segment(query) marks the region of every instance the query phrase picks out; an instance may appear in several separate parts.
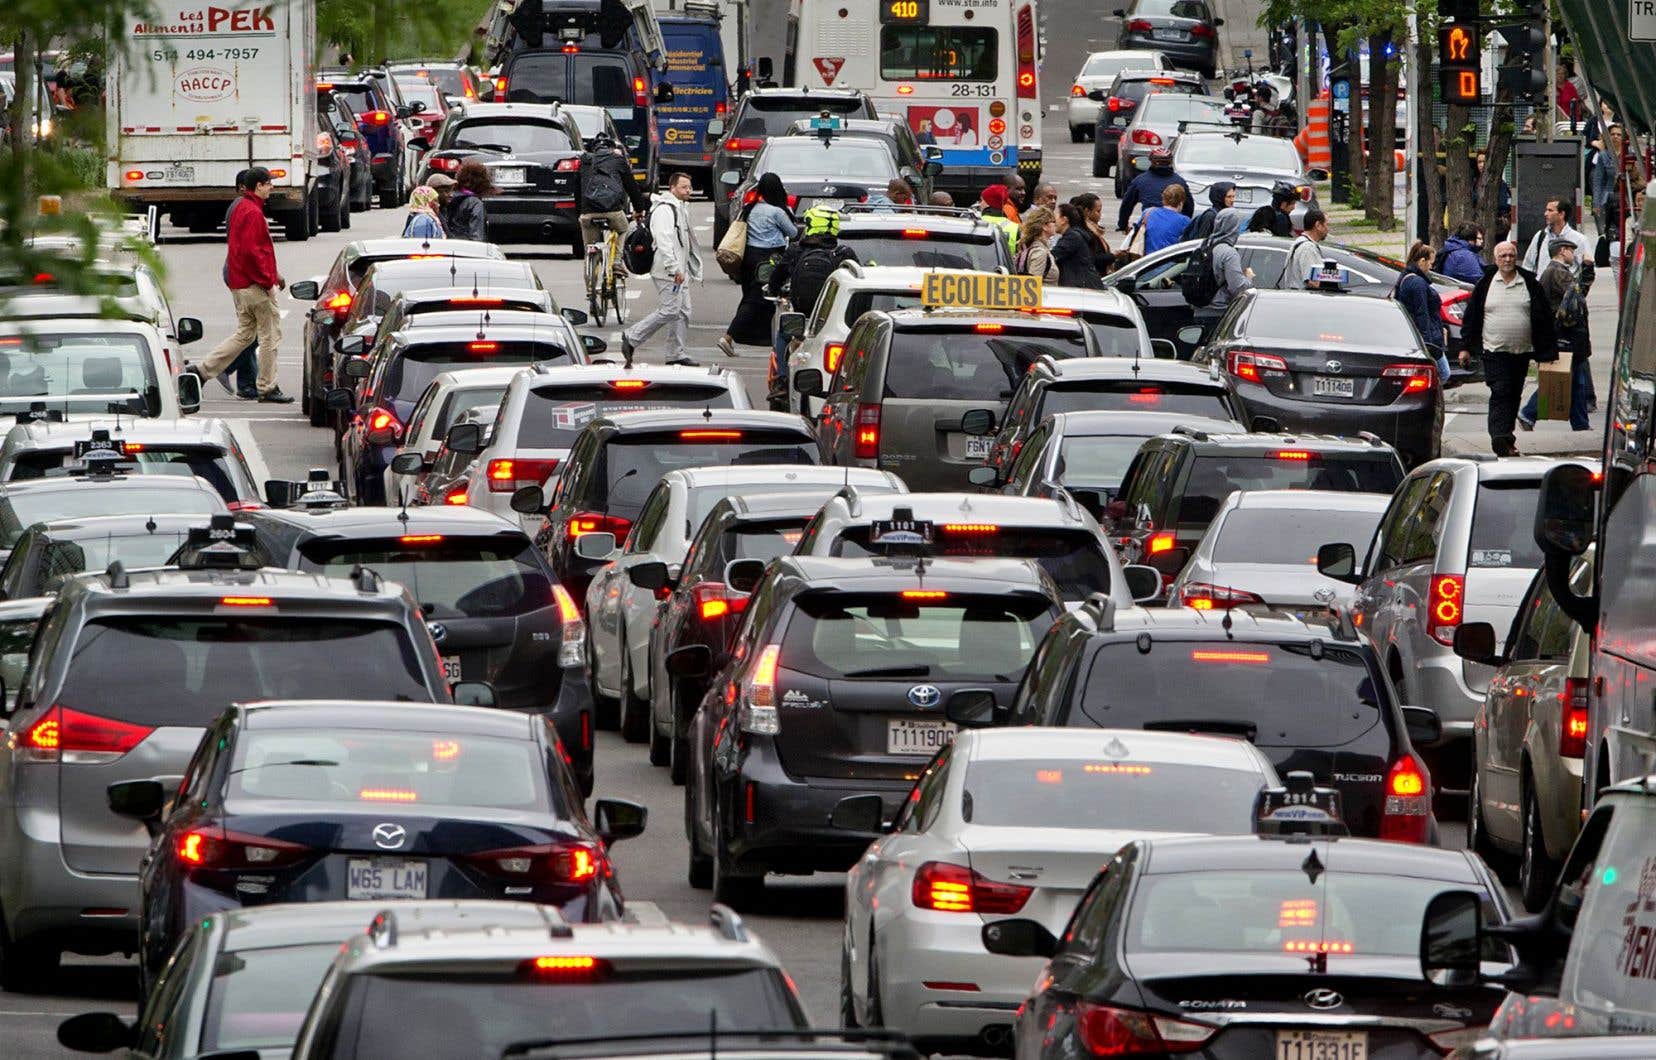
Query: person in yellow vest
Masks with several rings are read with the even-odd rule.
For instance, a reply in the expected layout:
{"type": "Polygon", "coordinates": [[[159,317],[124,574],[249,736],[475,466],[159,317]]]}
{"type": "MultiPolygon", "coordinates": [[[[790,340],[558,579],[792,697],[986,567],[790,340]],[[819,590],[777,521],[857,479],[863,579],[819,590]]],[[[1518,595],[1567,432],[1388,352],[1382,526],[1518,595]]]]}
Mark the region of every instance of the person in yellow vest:
{"type": "Polygon", "coordinates": [[[1006,206],[1008,199],[1008,190],[1004,184],[994,184],[985,188],[980,197],[983,206],[981,213],[983,219],[998,228],[1006,241],[1008,255],[1016,254],[1020,237],[1020,226],[1006,214],[1006,206]]]}

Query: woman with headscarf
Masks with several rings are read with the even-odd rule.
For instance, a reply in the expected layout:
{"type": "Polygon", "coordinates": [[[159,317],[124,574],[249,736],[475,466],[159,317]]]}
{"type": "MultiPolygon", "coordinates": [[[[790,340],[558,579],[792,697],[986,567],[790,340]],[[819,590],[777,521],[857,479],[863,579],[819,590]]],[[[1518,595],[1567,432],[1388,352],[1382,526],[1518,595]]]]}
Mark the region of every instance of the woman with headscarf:
{"type": "Polygon", "coordinates": [[[798,235],[799,229],[789,209],[786,189],[776,173],[761,174],[755,188],[757,199],[743,208],[740,216],[747,224],[747,244],[742,266],[743,296],[732,319],[716,345],[726,357],[736,356],[735,344],[770,347],[772,343],[771,325],[774,309],[765,295],[765,282],[769,277],[769,269],[764,267],[785,247],[789,239],[798,235]]]}
{"type": "Polygon", "coordinates": [[[486,211],[482,197],[493,193],[495,189],[488,167],[474,159],[463,163],[455,176],[456,190],[450,201],[447,214],[441,221],[450,238],[483,241],[487,240],[486,211]]]}
{"type": "Polygon", "coordinates": [[[1195,217],[1184,236],[1188,240],[1204,239],[1213,231],[1216,218],[1235,205],[1236,187],[1234,183],[1226,181],[1219,181],[1210,186],[1208,193],[1212,209],[1195,217]]]}
{"type": "Polygon", "coordinates": [[[1092,249],[1085,237],[1086,225],[1081,209],[1071,203],[1061,203],[1057,208],[1057,222],[1058,238],[1051,246],[1051,258],[1056,264],[1058,273],[1057,284],[1092,289],[1102,289],[1101,278],[1092,249]]]}
{"type": "Polygon", "coordinates": [[[407,215],[402,237],[428,240],[445,238],[444,230],[437,213],[440,196],[436,189],[425,185],[415,186],[410,195],[407,215]]]}

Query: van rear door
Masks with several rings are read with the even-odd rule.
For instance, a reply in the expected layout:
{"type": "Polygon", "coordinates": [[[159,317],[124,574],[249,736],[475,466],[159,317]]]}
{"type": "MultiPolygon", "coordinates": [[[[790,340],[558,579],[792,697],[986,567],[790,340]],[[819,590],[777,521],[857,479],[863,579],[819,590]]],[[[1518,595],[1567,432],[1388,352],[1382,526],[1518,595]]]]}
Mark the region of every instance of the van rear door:
{"type": "Polygon", "coordinates": [[[667,68],[662,78],[675,89],[673,101],[655,106],[657,121],[656,133],[659,156],[668,166],[698,168],[711,165],[713,146],[707,139],[707,122],[727,116],[729,91],[726,66],[718,25],[709,20],[669,18],[662,27],[667,46],[667,68]]]}

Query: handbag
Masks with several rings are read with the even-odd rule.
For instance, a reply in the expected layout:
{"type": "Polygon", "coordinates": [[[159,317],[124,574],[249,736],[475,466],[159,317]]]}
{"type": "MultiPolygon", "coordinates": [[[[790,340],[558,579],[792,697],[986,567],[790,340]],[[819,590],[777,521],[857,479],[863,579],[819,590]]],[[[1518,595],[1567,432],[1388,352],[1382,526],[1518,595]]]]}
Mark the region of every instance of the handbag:
{"type": "Polygon", "coordinates": [[[1137,224],[1129,235],[1126,246],[1122,248],[1128,252],[1140,255],[1144,254],[1145,223],[1150,211],[1146,211],[1141,216],[1137,224]]]}
{"type": "Polygon", "coordinates": [[[748,236],[748,222],[744,219],[738,218],[731,223],[724,238],[716,249],[715,255],[717,263],[726,276],[734,282],[740,283],[742,279],[742,267],[746,252],[748,236]]]}
{"type": "Polygon", "coordinates": [[[1593,261],[1594,267],[1605,268],[1611,264],[1610,241],[1609,236],[1600,234],[1596,244],[1593,261]]]}

